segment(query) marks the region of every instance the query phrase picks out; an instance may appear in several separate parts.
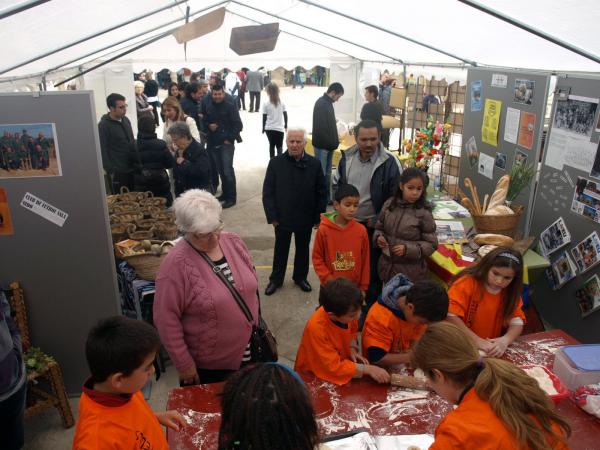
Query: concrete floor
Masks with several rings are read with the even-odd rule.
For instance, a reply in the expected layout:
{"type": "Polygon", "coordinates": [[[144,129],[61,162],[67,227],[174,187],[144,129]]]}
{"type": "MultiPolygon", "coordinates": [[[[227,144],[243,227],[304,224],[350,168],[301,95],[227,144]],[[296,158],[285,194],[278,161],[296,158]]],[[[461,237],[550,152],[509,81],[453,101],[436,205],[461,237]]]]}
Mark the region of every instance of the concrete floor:
{"type": "MultiPolygon", "coordinates": [[[[238,192],[237,206],[224,211],[223,217],[226,229],[237,233],[243,238],[250,250],[258,272],[261,294],[267,284],[271,269],[274,236],[272,227],[266,223],[261,198],[262,184],[269,157],[266,136],[261,134],[262,114],[240,111],[244,125],[243,142],[236,146],[235,164],[238,192]]],[[[309,281],[314,289],[312,293],[304,293],[294,285],[289,268],[284,286],[271,297],[261,295],[263,315],[277,339],[281,362],[293,366],[297,349],[305,323],[318,304],[318,279],[311,267],[309,281]]],[[[26,450],[51,450],[71,448],[75,428],[63,429],[57,410],[53,410],[26,420],[26,450]]],[[[307,87],[301,90],[283,88],[281,96],[288,109],[289,125],[305,126],[310,131],[312,118],[312,108],[315,100],[325,92],[323,88],[307,87]]],[[[153,383],[149,404],[156,410],[164,410],[169,390],[178,386],[177,372],[169,366],[159,381],[153,383]]],[[[70,403],[77,418],[78,398],[71,398],[70,403]]],[[[292,244],[289,265],[293,262],[294,249],[292,244]]]]}

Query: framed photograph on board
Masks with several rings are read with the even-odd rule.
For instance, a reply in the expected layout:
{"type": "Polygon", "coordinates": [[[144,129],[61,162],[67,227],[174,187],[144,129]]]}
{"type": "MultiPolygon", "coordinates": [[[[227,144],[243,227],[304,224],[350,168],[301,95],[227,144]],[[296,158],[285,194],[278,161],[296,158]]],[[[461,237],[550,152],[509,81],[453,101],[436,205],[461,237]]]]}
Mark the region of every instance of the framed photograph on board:
{"type": "Polygon", "coordinates": [[[600,309],[600,280],[597,275],[595,275],[585,281],[581,287],[575,291],[575,295],[582,317],[584,317],[600,309]]]}

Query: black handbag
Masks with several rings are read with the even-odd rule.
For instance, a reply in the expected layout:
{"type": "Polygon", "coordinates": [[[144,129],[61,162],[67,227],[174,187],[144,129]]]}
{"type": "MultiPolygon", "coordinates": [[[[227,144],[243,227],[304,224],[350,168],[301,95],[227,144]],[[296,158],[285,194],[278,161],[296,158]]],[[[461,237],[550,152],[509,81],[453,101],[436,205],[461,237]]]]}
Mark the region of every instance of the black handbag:
{"type": "Polygon", "coordinates": [[[259,300],[259,312],[258,325],[253,324],[254,320],[251,312],[247,305],[237,290],[222,272],[206,254],[197,250],[189,241],[188,243],[212,267],[213,271],[227,287],[248,321],[252,326],[252,330],[250,340],[251,362],[276,362],[278,359],[277,342],[274,336],[269,329],[267,324],[262,317],[260,311],[260,297],[259,300]]]}

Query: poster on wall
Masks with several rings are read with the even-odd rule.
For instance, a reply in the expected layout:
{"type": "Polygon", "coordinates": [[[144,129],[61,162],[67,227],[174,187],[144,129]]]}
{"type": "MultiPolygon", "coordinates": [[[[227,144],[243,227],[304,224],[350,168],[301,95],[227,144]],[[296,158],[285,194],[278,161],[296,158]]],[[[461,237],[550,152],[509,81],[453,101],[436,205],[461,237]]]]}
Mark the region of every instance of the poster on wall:
{"type": "Polygon", "coordinates": [[[514,108],[508,107],[507,109],[505,121],[504,140],[511,143],[516,144],[517,142],[519,128],[520,110],[514,108]]]}
{"type": "Polygon", "coordinates": [[[526,153],[520,150],[516,149],[515,151],[514,162],[513,164],[517,166],[525,165],[527,164],[528,156],[526,153]]]}
{"type": "Polygon", "coordinates": [[[493,87],[502,88],[506,88],[508,84],[508,75],[504,74],[493,74],[492,77],[491,82],[491,86],[493,87]]]}
{"type": "Polygon", "coordinates": [[[4,188],[0,188],[0,236],[5,235],[10,235],[14,234],[13,225],[8,203],[8,199],[6,191],[4,188]]]}
{"type": "Polygon", "coordinates": [[[495,166],[499,168],[499,169],[506,170],[507,160],[507,155],[504,153],[497,152],[496,154],[495,161],[495,166]]]}
{"type": "Polygon", "coordinates": [[[479,156],[478,167],[478,173],[490,179],[494,178],[493,177],[493,173],[495,161],[494,157],[488,155],[481,152],[479,156]]]}
{"type": "Polygon", "coordinates": [[[562,130],[566,132],[581,136],[591,137],[592,132],[594,128],[596,111],[598,106],[598,99],[578,96],[570,95],[566,101],[558,101],[555,114],[552,125],[556,129],[562,130]]]}
{"type": "Polygon", "coordinates": [[[481,111],[482,107],[482,82],[483,81],[480,80],[471,82],[471,112],[481,111]]]}
{"type": "Polygon", "coordinates": [[[551,289],[556,290],[562,287],[569,281],[575,278],[577,271],[576,267],[573,263],[567,252],[563,251],[558,257],[554,263],[547,269],[545,273],[551,289]]]}
{"type": "Polygon", "coordinates": [[[535,81],[523,79],[516,79],[514,87],[514,102],[529,105],[531,106],[534,95],[535,81]]]}
{"type": "Polygon", "coordinates": [[[547,257],[551,254],[571,241],[571,236],[562,217],[561,217],[540,233],[540,250],[543,256],[547,257]]]}
{"type": "Polygon", "coordinates": [[[580,215],[595,222],[600,223],[600,190],[598,184],[598,182],[579,177],[578,177],[572,202],[571,211],[576,214],[580,215]]]}
{"type": "Polygon", "coordinates": [[[600,144],[599,142],[594,159],[594,164],[593,162],[592,168],[590,172],[590,176],[596,178],[600,178],[600,144]]]}
{"type": "Polygon", "coordinates": [[[600,260],[600,239],[595,231],[575,246],[571,251],[571,253],[579,271],[582,273],[595,266],[600,260]]]}
{"type": "Polygon", "coordinates": [[[536,115],[535,113],[527,112],[521,112],[520,120],[518,141],[518,145],[527,149],[531,150],[533,146],[534,132],[535,131],[536,115]]]}
{"type": "Polygon", "coordinates": [[[595,275],[585,281],[581,287],[575,291],[575,294],[582,318],[596,311],[600,310],[600,280],[597,275],[595,275]]]}
{"type": "Polygon", "coordinates": [[[0,179],[9,178],[50,177],[62,176],[58,142],[56,134],[56,128],[54,123],[38,123],[34,124],[0,124],[0,179]]]}
{"type": "Polygon", "coordinates": [[[484,114],[482,125],[482,142],[486,143],[495,147],[498,147],[498,134],[500,119],[502,105],[502,101],[491,99],[485,99],[484,114]]]}
{"type": "Polygon", "coordinates": [[[476,140],[474,136],[472,136],[465,142],[465,148],[468,156],[470,167],[472,168],[477,165],[479,158],[479,152],[477,148],[476,140]]]}

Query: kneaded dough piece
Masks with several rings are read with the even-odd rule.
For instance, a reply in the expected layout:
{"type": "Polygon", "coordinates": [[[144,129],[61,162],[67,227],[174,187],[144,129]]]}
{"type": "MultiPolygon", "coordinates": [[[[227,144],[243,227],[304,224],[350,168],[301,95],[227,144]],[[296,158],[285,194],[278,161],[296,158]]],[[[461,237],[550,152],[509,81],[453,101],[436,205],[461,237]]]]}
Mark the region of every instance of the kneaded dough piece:
{"type": "Polygon", "coordinates": [[[414,377],[419,379],[426,380],[426,377],[424,373],[421,369],[416,369],[413,374],[414,377]]]}
{"type": "Polygon", "coordinates": [[[410,446],[406,449],[409,450],[421,450],[421,448],[417,446],[413,445],[410,446]]]}
{"type": "Polygon", "coordinates": [[[556,395],[558,394],[551,379],[547,373],[542,367],[536,366],[537,367],[527,368],[523,369],[528,375],[536,380],[541,389],[545,391],[549,395],[556,395]]]}

